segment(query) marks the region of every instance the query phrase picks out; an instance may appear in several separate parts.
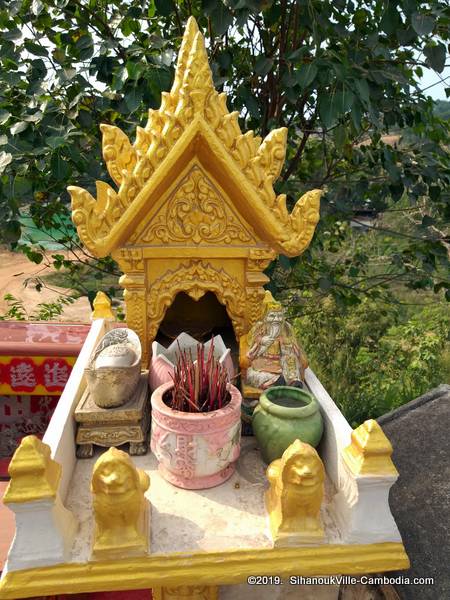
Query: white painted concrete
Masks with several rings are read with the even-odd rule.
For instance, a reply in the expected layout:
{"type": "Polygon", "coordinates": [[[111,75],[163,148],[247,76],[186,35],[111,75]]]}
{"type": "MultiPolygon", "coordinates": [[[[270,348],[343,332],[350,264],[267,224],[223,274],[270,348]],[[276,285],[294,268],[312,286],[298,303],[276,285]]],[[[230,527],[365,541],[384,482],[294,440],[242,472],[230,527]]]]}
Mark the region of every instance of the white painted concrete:
{"type": "Polygon", "coordinates": [[[327,474],[338,491],[331,503],[330,510],[343,538],[344,543],[358,543],[365,544],[381,542],[400,542],[401,538],[390,510],[388,499],[390,488],[396,480],[397,476],[354,476],[342,458],[342,450],[350,444],[352,429],[343,415],[312,370],[308,368],[305,373],[305,379],[309,389],[314,394],[320,405],[324,423],[324,434],[318,450],[324,463],[327,474]]]}
{"type": "Polygon", "coordinates": [[[103,319],[95,319],[92,324],[87,337],[74,366],[43,438],[43,442],[49,445],[51,449],[51,455],[62,467],[62,476],[59,488],[60,496],[64,502],[76,463],[75,431],[76,425],[73,416],[74,411],[86,387],[86,378],[84,372],[94,348],[111,325],[103,319]]]}
{"type": "Polygon", "coordinates": [[[58,495],[54,500],[52,499],[20,503],[11,503],[7,506],[15,513],[16,525],[16,533],[8,554],[7,562],[5,566],[4,573],[17,570],[68,562],[77,527],[76,521],[71,512],[64,507],[58,495]]]}
{"type": "Polygon", "coordinates": [[[324,387],[313,372],[311,368],[305,370],[305,381],[310,391],[316,398],[321,408],[321,411],[324,422],[324,434],[318,450],[326,469],[328,475],[337,489],[341,487],[341,479],[342,469],[340,456],[342,450],[350,444],[352,429],[347,421],[324,387]]]}
{"type": "Polygon", "coordinates": [[[331,508],[343,537],[344,543],[359,543],[363,544],[383,542],[402,542],[401,537],[396,524],[390,510],[388,499],[391,486],[396,482],[398,476],[372,476],[368,475],[362,476],[354,476],[344,462],[343,467],[346,473],[346,480],[341,488],[334,498],[331,508]]]}
{"type": "MultiPolygon", "coordinates": [[[[146,495],[151,503],[151,555],[177,552],[208,551],[221,551],[237,549],[273,548],[268,530],[264,502],[264,492],[267,487],[265,468],[254,438],[242,438],[241,457],[237,461],[236,471],[229,480],[217,487],[205,490],[186,490],[174,487],[160,476],[157,470],[157,459],[151,454],[132,457],[134,464],[149,473],[151,484],[146,495]]],[[[73,512],[81,527],[74,543],[71,562],[83,562],[89,560],[92,541],[93,523],[92,502],[90,483],[93,466],[102,451],[98,450],[94,458],[78,460],[65,506],[73,512]]],[[[324,524],[326,543],[341,544],[340,536],[329,510],[330,503],[335,491],[331,483],[326,481],[325,499],[322,509],[322,519],[324,524]]]]}
{"type": "MultiPolygon", "coordinates": [[[[158,474],[156,458],[151,454],[133,458],[134,463],[150,475],[151,485],[147,495],[150,501],[152,522],[150,546],[152,555],[179,552],[267,548],[273,547],[268,532],[263,493],[267,487],[265,469],[254,438],[243,438],[241,454],[234,475],[224,484],[208,490],[184,490],[172,486],[158,474]]],[[[76,459],[74,410],[86,386],[84,371],[93,350],[110,325],[102,320],[95,320],[45,435],[44,442],[50,445],[53,458],[61,464],[63,473],[59,492],[68,511],[59,499],[54,503],[47,501],[10,505],[16,514],[17,534],[10,551],[7,569],[17,569],[54,564],[60,562],[89,562],[94,527],[90,484],[93,466],[101,451],[97,451],[92,459],[76,459]],[[79,530],[75,536],[75,522],[79,523],[79,530]]],[[[307,385],[319,402],[325,424],[324,438],[319,448],[327,473],[325,496],[321,512],[325,533],[325,544],[359,543],[363,544],[386,541],[400,541],[400,536],[388,506],[388,492],[396,477],[354,477],[341,458],[342,450],[349,445],[352,429],[313,372],[309,368],[306,373],[307,385]]],[[[309,595],[298,595],[298,585],[271,595],[281,599],[295,597],[308,599],[309,595]]],[[[255,591],[245,586],[242,593],[250,600],[255,591]]]]}

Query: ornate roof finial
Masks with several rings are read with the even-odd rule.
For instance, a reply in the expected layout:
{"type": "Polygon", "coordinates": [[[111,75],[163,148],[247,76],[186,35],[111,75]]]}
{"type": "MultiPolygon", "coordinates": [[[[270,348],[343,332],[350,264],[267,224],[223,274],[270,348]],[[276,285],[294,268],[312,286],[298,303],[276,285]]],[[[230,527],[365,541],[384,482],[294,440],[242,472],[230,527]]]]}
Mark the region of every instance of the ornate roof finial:
{"type": "Polygon", "coordinates": [[[15,452],[9,466],[8,471],[11,478],[3,498],[3,503],[18,503],[56,497],[59,482],[61,475],[61,465],[50,457],[50,447],[33,435],[29,435],[23,438],[15,452]]]}
{"type": "Polygon", "coordinates": [[[275,129],[263,141],[251,131],[244,133],[240,130],[238,112],[229,112],[226,105],[226,95],[215,90],[202,35],[194,18],[189,18],[179,53],[174,82],[170,92],[162,94],[161,105],[158,110],[150,110],[146,128],[137,128],[136,141],[132,144],[121,130],[112,125],[101,125],[103,136],[103,155],[110,175],[119,188],[117,192],[106,183],[97,182],[97,201],[85,190],[72,186],[68,188],[72,198],[73,219],[82,241],[93,254],[101,257],[124,245],[167,187],[172,184],[174,175],[180,171],[189,159],[195,158],[202,163],[206,170],[216,174],[219,184],[230,190],[231,198],[263,242],[267,243],[277,252],[290,256],[296,256],[304,251],[310,242],[319,218],[320,190],[312,190],[301,197],[290,215],[287,209],[285,195],[276,196],[272,186],[280,174],[285,159],[287,128],[275,129]]]}
{"type": "Polygon", "coordinates": [[[366,421],[352,432],[351,437],[351,444],[343,450],[343,457],[346,463],[355,475],[384,475],[389,474],[396,475],[397,471],[391,459],[393,449],[391,444],[378,423],[373,418],[366,421]]]}

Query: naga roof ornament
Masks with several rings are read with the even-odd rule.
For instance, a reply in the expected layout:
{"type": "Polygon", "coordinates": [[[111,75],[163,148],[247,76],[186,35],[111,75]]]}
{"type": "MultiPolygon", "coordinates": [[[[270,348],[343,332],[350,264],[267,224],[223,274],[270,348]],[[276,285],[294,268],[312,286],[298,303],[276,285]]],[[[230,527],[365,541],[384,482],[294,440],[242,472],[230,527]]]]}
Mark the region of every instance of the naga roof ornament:
{"type": "Polygon", "coordinates": [[[96,181],[97,199],[84,189],[74,186],[68,187],[72,200],[72,217],[82,241],[93,254],[99,257],[105,256],[126,243],[153,205],[186,164],[195,157],[213,174],[232,199],[237,209],[253,228],[259,237],[277,252],[290,256],[299,255],[308,247],[319,219],[320,190],[309,191],[299,199],[291,213],[287,211],[285,194],[275,195],[273,184],[280,174],[285,159],[287,128],[272,130],[263,141],[251,131],[242,134],[238,121],[239,113],[227,111],[226,94],[217,92],[214,87],[203,38],[193,17],[188,20],[178,58],[173,86],[169,93],[163,93],[159,110],[150,110],[145,128],[137,127],[136,139],[133,144],[120,129],[112,125],[101,124],[103,154],[109,173],[118,188],[114,189],[106,182],[96,181]]]}

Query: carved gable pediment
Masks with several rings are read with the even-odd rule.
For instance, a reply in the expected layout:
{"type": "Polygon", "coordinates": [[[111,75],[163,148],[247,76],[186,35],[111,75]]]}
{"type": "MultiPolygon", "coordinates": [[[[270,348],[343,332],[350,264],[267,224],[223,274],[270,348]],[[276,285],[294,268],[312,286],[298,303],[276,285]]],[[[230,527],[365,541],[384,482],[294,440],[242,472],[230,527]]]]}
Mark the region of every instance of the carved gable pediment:
{"type": "Polygon", "coordinates": [[[97,182],[97,200],[87,191],[75,186],[68,187],[72,198],[73,220],[83,243],[96,256],[104,256],[128,244],[165,187],[170,186],[179,173],[193,157],[197,157],[215,177],[261,240],[278,253],[293,256],[301,254],[309,245],[319,218],[320,190],[312,190],[303,195],[297,202],[291,213],[287,210],[285,194],[275,194],[273,184],[280,174],[286,153],[287,128],[272,130],[263,141],[251,131],[244,133],[240,129],[238,112],[229,112],[226,105],[226,95],[215,90],[203,38],[194,19],[189,18],[179,55],[173,86],[170,92],[162,94],[161,108],[150,111],[146,128],[138,127],[134,143],[115,125],[102,125],[103,139],[103,155],[112,178],[117,186],[117,190],[104,182],[97,182]]]}
{"type": "MultiPolygon", "coordinates": [[[[286,154],[287,128],[272,130],[263,141],[251,131],[241,131],[238,112],[228,112],[225,94],[215,90],[204,41],[193,17],[188,20],[178,58],[173,85],[170,92],[162,93],[160,109],[150,110],[145,128],[137,127],[135,140],[131,140],[115,124],[102,124],[103,156],[114,185],[97,181],[97,199],[84,189],[74,186],[68,188],[72,198],[72,217],[82,242],[94,256],[101,257],[111,254],[123,272],[120,283],[124,288],[128,326],[137,332],[141,340],[144,365],[152,342],[166,313],[178,294],[186,294],[195,301],[211,291],[228,312],[237,339],[244,335],[259,318],[263,309],[264,286],[269,280],[263,271],[277,255],[298,256],[309,246],[319,217],[320,190],[310,190],[299,198],[291,213],[286,204],[286,196],[275,192],[273,185],[280,174],[286,154]]],[[[180,327],[185,325],[181,314],[180,327]]]]}
{"type": "Polygon", "coordinates": [[[193,164],[167,196],[163,198],[162,204],[133,237],[132,242],[144,245],[159,245],[164,244],[188,246],[209,244],[214,245],[230,245],[257,244],[257,239],[252,228],[241,219],[231,202],[220,188],[208,174],[197,164],[193,164]]]}

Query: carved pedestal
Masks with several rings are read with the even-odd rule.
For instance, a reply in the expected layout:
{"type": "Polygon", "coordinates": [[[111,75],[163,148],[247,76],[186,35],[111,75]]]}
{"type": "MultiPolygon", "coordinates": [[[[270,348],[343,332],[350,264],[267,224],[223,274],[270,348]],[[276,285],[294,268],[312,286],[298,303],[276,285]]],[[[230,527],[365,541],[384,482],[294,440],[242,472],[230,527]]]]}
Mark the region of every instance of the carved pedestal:
{"type": "Polygon", "coordinates": [[[82,458],[92,457],[94,444],[104,447],[119,446],[129,442],[129,454],[134,455],[141,455],[147,452],[148,443],[147,438],[150,421],[150,403],[148,397],[148,373],[144,371],[134,396],[127,403],[119,407],[109,408],[100,408],[94,402],[87,389],[83,395],[80,402],[75,411],[75,419],[78,424],[76,440],[77,445],[77,457],[82,458]]]}

